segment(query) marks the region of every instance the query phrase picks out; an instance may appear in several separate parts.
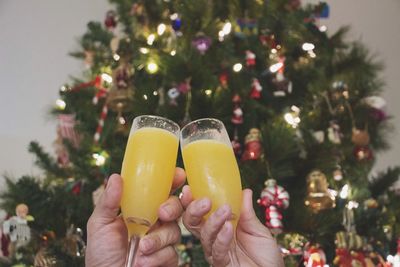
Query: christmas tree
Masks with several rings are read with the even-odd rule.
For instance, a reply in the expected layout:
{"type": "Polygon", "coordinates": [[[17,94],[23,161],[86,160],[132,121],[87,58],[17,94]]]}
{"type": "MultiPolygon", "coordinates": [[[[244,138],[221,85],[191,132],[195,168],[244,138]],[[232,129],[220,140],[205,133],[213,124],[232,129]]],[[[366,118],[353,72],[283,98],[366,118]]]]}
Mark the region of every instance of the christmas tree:
{"type": "MultiPolygon", "coordinates": [[[[8,254],[0,262],[5,266],[84,266],[84,227],[109,175],[120,172],[122,160],[132,120],[138,115],[153,114],[169,118],[182,126],[198,118],[213,117],[222,121],[228,130],[241,172],[243,186],[254,190],[254,202],[260,219],[276,236],[281,247],[287,266],[322,266],[327,263],[342,266],[384,266],[386,259],[396,262],[396,242],[399,235],[400,209],[395,191],[390,189],[400,174],[400,168],[393,167],[372,178],[370,174],[377,153],[389,148],[385,137],[390,128],[389,117],[385,111],[385,100],[379,96],[384,86],[378,75],[381,67],[361,44],[345,42],[347,27],[330,34],[320,21],[329,16],[329,6],[325,3],[302,6],[298,0],[255,1],[245,0],[222,1],[199,0],[174,1],[148,0],[109,0],[114,5],[102,22],[89,22],[87,31],[80,39],[80,49],[70,54],[84,61],[87,67],[82,74],[61,87],[60,96],[52,113],[58,124],[55,155],[42,149],[39,143],[31,142],[29,150],[37,156],[37,165],[44,170],[44,177],[22,176],[16,183],[7,178],[7,190],[1,196],[1,204],[11,217],[17,204],[25,203],[34,219],[30,220],[25,206],[18,206],[18,215],[29,221],[30,235],[21,243],[11,240],[11,252],[8,248],[7,237],[3,236],[3,254],[8,254]]],[[[187,236],[180,246],[182,265],[208,266],[202,257],[198,241],[187,236]]],[[[9,219],[3,225],[5,230],[11,223],[9,219]]],[[[177,164],[183,166],[181,157],[177,164]]]]}

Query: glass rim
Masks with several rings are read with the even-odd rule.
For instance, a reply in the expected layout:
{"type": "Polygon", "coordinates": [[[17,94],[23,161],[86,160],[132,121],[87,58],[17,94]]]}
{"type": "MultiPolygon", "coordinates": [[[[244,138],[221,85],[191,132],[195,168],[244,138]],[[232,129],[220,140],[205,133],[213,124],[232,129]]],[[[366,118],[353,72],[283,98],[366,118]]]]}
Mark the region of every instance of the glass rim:
{"type": "Polygon", "coordinates": [[[214,121],[218,123],[223,125],[224,126],[223,122],[221,120],[214,118],[201,118],[190,122],[183,127],[182,126],[181,133],[190,125],[203,121],[214,121]]]}
{"type": "MultiPolygon", "coordinates": [[[[140,119],[145,117],[154,119],[167,122],[168,123],[169,123],[175,127],[176,127],[176,132],[173,132],[174,135],[177,135],[178,138],[181,130],[179,124],[178,124],[172,120],[165,117],[163,117],[155,115],[148,115],[144,114],[146,115],[140,115],[135,117],[132,121],[132,126],[135,121],[136,120],[140,120],[140,119]]],[[[168,131],[170,131],[167,129],[163,129],[168,131]]],[[[159,127],[154,127],[157,128],[159,127]]],[[[162,129],[164,128],[159,128],[162,129]]]]}

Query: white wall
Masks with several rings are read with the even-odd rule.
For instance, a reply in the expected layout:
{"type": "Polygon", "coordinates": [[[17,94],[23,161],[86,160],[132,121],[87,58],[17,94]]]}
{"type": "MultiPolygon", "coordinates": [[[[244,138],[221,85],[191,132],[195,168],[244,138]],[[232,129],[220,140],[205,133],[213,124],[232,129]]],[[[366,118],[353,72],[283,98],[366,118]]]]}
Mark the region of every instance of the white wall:
{"type": "MultiPolygon", "coordinates": [[[[39,172],[33,165],[33,158],[27,151],[27,145],[32,140],[37,140],[50,151],[55,135],[55,123],[49,119],[47,112],[57,97],[58,88],[67,81],[69,75],[79,75],[83,68],[82,63],[68,56],[67,53],[74,50],[77,46],[76,38],[83,34],[87,23],[91,20],[103,20],[105,13],[109,8],[107,0],[71,0],[65,1],[43,0],[26,1],[20,0],[0,0],[0,137],[0,174],[7,172],[17,177],[23,174],[34,174],[39,172]]],[[[341,25],[348,24],[352,26],[351,39],[361,39],[387,66],[382,74],[387,84],[384,95],[387,99],[390,113],[397,116],[393,121],[395,125],[400,125],[400,105],[396,102],[400,100],[400,29],[400,0],[330,0],[331,18],[325,23],[331,31],[336,29],[341,25]]],[[[379,156],[377,170],[400,163],[400,134],[392,135],[393,150],[379,156]]],[[[308,2],[317,2],[317,0],[308,0],[308,2]]]]}

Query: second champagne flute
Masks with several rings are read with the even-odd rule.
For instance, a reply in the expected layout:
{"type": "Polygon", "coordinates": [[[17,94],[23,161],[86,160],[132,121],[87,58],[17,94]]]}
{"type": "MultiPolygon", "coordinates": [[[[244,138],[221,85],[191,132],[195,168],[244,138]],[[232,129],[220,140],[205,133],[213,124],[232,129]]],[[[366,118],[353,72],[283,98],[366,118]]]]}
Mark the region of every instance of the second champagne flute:
{"type": "Polygon", "coordinates": [[[123,181],[123,190],[121,202],[122,215],[128,230],[129,238],[129,247],[125,267],[132,267],[140,238],[146,234],[149,229],[156,221],[159,207],[163,202],[167,200],[171,189],[176,163],[179,141],[179,126],[175,123],[167,119],[155,116],[146,115],[137,117],[134,119],[126,148],[122,168],[121,174],[123,181]]]}
{"type": "MultiPolygon", "coordinates": [[[[212,206],[210,213],[215,211],[224,204],[229,204],[233,213],[232,221],[235,233],[237,222],[239,218],[242,200],[242,190],[240,174],[236,159],[231,144],[228,134],[222,122],[218,120],[209,118],[192,121],[182,129],[180,139],[183,158],[188,181],[194,198],[197,199],[205,197],[211,198],[212,206]]],[[[235,249],[235,234],[233,242],[231,246],[230,255],[232,266],[239,266],[235,249]]]]}

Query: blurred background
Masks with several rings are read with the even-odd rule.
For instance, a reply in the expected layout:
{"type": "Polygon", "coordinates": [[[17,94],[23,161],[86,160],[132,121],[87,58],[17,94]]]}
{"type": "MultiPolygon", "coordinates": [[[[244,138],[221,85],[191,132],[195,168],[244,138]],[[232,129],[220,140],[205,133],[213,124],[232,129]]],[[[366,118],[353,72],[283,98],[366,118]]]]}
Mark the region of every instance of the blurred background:
{"type": "MultiPolygon", "coordinates": [[[[102,21],[110,6],[106,0],[74,0],[64,1],[42,0],[31,1],[15,0],[0,0],[0,23],[1,27],[0,44],[0,122],[0,174],[8,174],[16,178],[24,174],[37,174],[41,172],[34,167],[34,158],[27,150],[28,143],[32,140],[37,140],[48,152],[53,150],[52,144],[56,136],[56,124],[49,116],[48,112],[57,99],[59,87],[69,80],[67,75],[80,75],[84,67],[82,62],[68,56],[68,52],[74,51],[78,46],[77,38],[84,33],[88,20],[102,21]]],[[[400,92],[399,88],[400,76],[400,20],[398,16],[400,12],[400,0],[328,0],[331,10],[330,18],[323,21],[331,34],[341,26],[350,25],[352,29],[348,39],[362,41],[385,67],[381,78],[387,83],[382,96],[387,100],[388,113],[394,116],[393,123],[397,127],[390,136],[391,150],[377,156],[376,172],[388,166],[398,164],[400,156],[400,104],[400,92]]],[[[319,1],[304,1],[303,3],[315,3],[319,1]]],[[[0,176],[0,189],[2,186],[2,176],[0,176]]]]}

